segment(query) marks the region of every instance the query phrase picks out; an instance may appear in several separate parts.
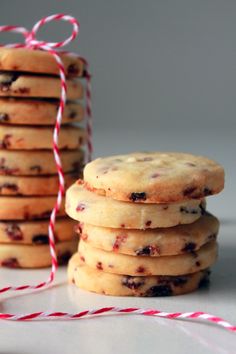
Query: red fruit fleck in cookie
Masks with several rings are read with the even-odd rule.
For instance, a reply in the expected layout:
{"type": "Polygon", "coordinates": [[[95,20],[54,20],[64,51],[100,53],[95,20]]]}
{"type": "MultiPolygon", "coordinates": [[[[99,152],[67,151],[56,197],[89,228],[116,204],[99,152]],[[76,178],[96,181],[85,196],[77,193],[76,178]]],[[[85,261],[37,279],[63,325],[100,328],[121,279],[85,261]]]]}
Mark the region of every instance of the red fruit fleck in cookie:
{"type": "Polygon", "coordinates": [[[129,276],[125,276],[122,280],[122,285],[130,289],[134,290],[138,289],[145,284],[145,280],[143,279],[144,280],[139,279],[142,277],[135,277],[129,276]]]}
{"type": "Polygon", "coordinates": [[[80,258],[82,262],[85,262],[85,260],[84,256],[81,255],[80,258]]]}
{"type": "Polygon", "coordinates": [[[144,273],[145,269],[143,266],[139,266],[136,271],[138,273],[144,273]]]}
{"type": "Polygon", "coordinates": [[[181,251],[184,252],[193,252],[196,248],[196,243],[192,242],[187,242],[189,243],[186,243],[184,247],[183,247],[181,251]]]}
{"type": "Polygon", "coordinates": [[[168,285],[156,285],[158,286],[153,286],[149,288],[145,294],[145,296],[150,297],[161,297],[174,295],[173,294],[171,287],[168,285]]]}
{"type": "Polygon", "coordinates": [[[19,226],[15,223],[11,224],[9,224],[5,229],[5,231],[8,237],[13,241],[19,241],[23,240],[23,234],[19,226]]]}
{"type": "Polygon", "coordinates": [[[20,268],[20,265],[17,259],[15,258],[10,258],[3,260],[1,263],[2,266],[12,268],[20,268]]]}
{"type": "Polygon", "coordinates": [[[33,244],[48,244],[49,242],[48,235],[46,234],[47,235],[42,234],[38,234],[38,235],[33,236],[32,241],[33,244]]]}
{"type": "Polygon", "coordinates": [[[87,241],[88,237],[88,234],[86,234],[82,233],[81,235],[80,233],[80,237],[83,241],[87,241]]]}
{"type": "Polygon", "coordinates": [[[146,199],[146,193],[144,192],[133,192],[132,194],[131,192],[130,199],[133,202],[141,201],[145,201],[146,199]]]}
{"type": "Polygon", "coordinates": [[[41,173],[42,171],[42,167],[39,165],[34,165],[30,167],[31,172],[32,171],[35,171],[37,173],[41,173]]]}
{"type": "Polygon", "coordinates": [[[2,113],[1,111],[0,116],[0,121],[1,123],[5,123],[9,121],[10,119],[9,120],[9,115],[5,113],[2,113]]]}
{"type": "Polygon", "coordinates": [[[0,142],[0,148],[3,149],[8,149],[11,145],[11,141],[12,135],[10,134],[6,134],[0,142]]]}
{"type": "Polygon", "coordinates": [[[103,267],[102,262],[97,262],[96,267],[98,270],[103,270],[103,267]]]}
{"type": "Polygon", "coordinates": [[[187,187],[187,188],[183,190],[183,195],[186,196],[191,197],[194,193],[196,191],[197,187],[194,186],[191,186],[187,187]]]}
{"type": "Polygon", "coordinates": [[[151,220],[148,220],[145,224],[146,227],[150,227],[152,222],[151,220]]]}
{"type": "Polygon", "coordinates": [[[76,208],[76,211],[79,212],[84,211],[86,207],[87,206],[83,203],[79,203],[76,208]]]}
{"type": "Polygon", "coordinates": [[[121,244],[126,242],[127,238],[127,235],[125,234],[119,234],[121,235],[117,235],[116,238],[116,239],[113,245],[113,251],[118,251],[120,247],[121,244]]]}
{"type": "Polygon", "coordinates": [[[79,71],[79,70],[78,66],[74,63],[72,64],[70,64],[67,69],[67,75],[70,76],[74,76],[78,75],[79,71]]]}
{"type": "Polygon", "coordinates": [[[149,245],[147,246],[146,246],[137,250],[135,251],[137,252],[135,252],[137,256],[149,256],[158,255],[160,254],[160,250],[158,246],[155,246],[149,245]]]}
{"type": "Polygon", "coordinates": [[[151,175],[151,178],[156,178],[160,177],[160,173],[155,173],[151,175]]]}

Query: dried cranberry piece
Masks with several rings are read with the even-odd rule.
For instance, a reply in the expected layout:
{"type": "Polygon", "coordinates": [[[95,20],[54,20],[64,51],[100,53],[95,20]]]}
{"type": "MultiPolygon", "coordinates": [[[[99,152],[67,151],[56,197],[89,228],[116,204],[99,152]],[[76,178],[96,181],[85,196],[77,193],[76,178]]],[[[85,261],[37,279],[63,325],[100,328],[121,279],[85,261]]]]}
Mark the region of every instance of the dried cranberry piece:
{"type": "Polygon", "coordinates": [[[76,208],[76,211],[79,212],[84,211],[86,207],[87,206],[83,203],[79,203],[76,208]]]}
{"type": "Polygon", "coordinates": [[[39,165],[34,165],[30,167],[31,172],[32,171],[35,171],[37,173],[41,173],[42,171],[42,167],[39,165]]]}
{"type": "Polygon", "coordinates": [[[3,189],[7,189],[13,192],[18,192],[18,186],[16,184],[10,183],[5,183],[1,185],[0,188],[0,193],[3,189]]]}
{"type": "Polygon", "coordinates": [[[191,252],[195,250],[196,248],[196,243],[192,242],[187,242],[189,243],[186,243],[184,247],[183,247],[181,251],[186,252],[191,252]]]}
{"type": "Polygon", "coordinates": [[[8,122],[10,119],[8,114],[4,113],[1,112],[0,115],[0,122],[3,123],[8,122]]]}
{"type": "Polygon", "coordinates": [[[160,254],[160,250],[157,246],[153,246],[149,245],[147,246],[146,246],[137,250],[135,251],[137,252],[135,252],[137,256],[150,256],[156,254],[160,254]]]}
{"type": "Polygon", "coordinates": [[[190,197],[196,190],[198,188],[194,186],[189,186],[191,187],[187,187],[187,188],[183,190],[183,195],[186,196],[190,197]]]}
{"type": "Polygon", "coordinates": [[[142,278],[140,277],[136,277],[128,276],[124,276],[126,277],[122,278],[122,285],[130,289],[131,289],[135,290],[140,288],[140,287],[144,285],[145,281],[140,279],[142,278]]]}
{"type": "Polygon", "coordinates": [[[34,244],[48,244],[49,242],[48,235],[43,234],[40,234],[33,236],[32,241],[34,244]]]}
{"type": "Polygon", "coordinates": [[[139,266],[136,271],[138,273],[143,273],[145,270],[146,269],[142,266],[139,266]]]}
{"type": "Polygon", "coordinates": [[[15,224],[9,224],[5,229],[5,231],[8,237],[13,241],[19,241],[23,240],[23,234],[19,226],[19,225],[15,224]]]}
{"type": "Polygon", "coordinates": [[[145,201],[146,199],[146,193],[144,192],[133,192],[132,194],[131,192],[130,199],[130,200],[134,202],[142,200],[145,201]]]}
{"type": "Polygon", "coordinates": [[[98,270],[103,270],[103,267],[102,262],[97,262],[96,267],[98,270]]]}
{"type": "Polygon", "coordinates": [[[1,263],[2,266],[12,268],[20,268],[20,265],[17,259],[15,258],[10,258],[3,260],[1,263]]]}
{"type": "Polygon", "coordinates": [[[158,286],[153,286],[149,288],[145,294],[145,296],[150,297],[168,296],[174,295],[173,294],[171,287],[168,285],[156,285],[158,286]]]}

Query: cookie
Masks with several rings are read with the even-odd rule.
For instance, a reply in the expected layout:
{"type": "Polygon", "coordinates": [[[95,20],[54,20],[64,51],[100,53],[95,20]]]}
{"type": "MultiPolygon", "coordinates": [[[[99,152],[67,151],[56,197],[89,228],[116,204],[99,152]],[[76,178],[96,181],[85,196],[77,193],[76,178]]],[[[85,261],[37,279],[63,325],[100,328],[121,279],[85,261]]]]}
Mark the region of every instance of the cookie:
{"type": "MultiPolygon", "coordinates": [[[[35,75],[18,73],[10,72],[0,72],[0,96],[23,97],[56,98],[60,98],[61,94],[61,83],[59,78],[40,75],[35,75]]],[[[83,87],[80,81],[76,80],[67,80],[67,99],[81,99],[83,96],[83,87]]]]}
{"type": "Polygon", "coordinates": [[[182,200],[197,199],[218,193],[224,188],[224,170],[219,164],[205,157],[182,153],[160,152],[144,152],[125,155],[120,155],[97,159],[86,165],[84,172],[84,179],[89,189],[103,195],[111,197],[118,200],[143,203],[170,203],[182,201],[182,200]]]}
{"type": "Polygon", "coordinates": [[[86,223],[98,226],[117,228],[127,228],[142,229],[162,227],[169,227],[181,224],[188,224],[197,220],[204,211],[205,207],[204,201],[198,200],[190,200],[177,203],[165,204],[157,204],[129,203],[116,200],[109,197],[102,196],[85,189],[79,180],[69,188],[66,193],[66,212],[71,218],[86,223]]]}
{"type": "MultiPolygon", "coordinates": [[[[51,264],[51,257],[48,245],[28,245],[0,244],[0,265],[4,267],[15,268],[38,268],[49,267],[51,264]]],[[[64,241],[56,244],[56,250],[59,264],[66,264],[71,256],[76,250],[77,242],[75,241],[64,241]]]]}
{"type": "MultiPolygon", "coordinates": [[[[53,195],[57,195],[59,186],[58,177],[57,175],[49,176],[14,176],[0,175],[0,195],[17,195],[34,196],[53,195]]],[[[75,182],[79,174],[64,174],[65,184],[65,188],[68,188],[71,184],[75,182]]]]}
{"type": "MultiPolygon", "coordinates": [[[[53,128],[49,127],[43,127],[23,126],[25,127],[0,125],[0,149],[15,150],[33,150],[52,149],[53,145],[52,139],[53,135],[53,128]]],[[[60,130],[58,143],[59,149],[76,149],[80,147],[85,143],[86,139],[86,135],[85,130],[76,126],[63,126],[60,130]]]]}
{"type": "Polygon", "coordinates": [[[192,252],[198,250],[209,241],[216,240],[219,228],[219,223],[218,219],[207,213],[192,224],[184,225],[178,225],[172,228],[150,229],[143,231],[143,230],[106,228],[85,224],[78,225],[77,230],[82,240],[92,246],[107,251],[111,251],[123,254],[138,256],[165,256],[182,254],[188,252],[192,252]]]}
{"type": "MultiPolygon", "coordinates": [[[[48,230],[49,220],[35,220],[33,221],[16,221],[0,222],[0,243],[23,244],[32,244],[37,245],[48,244],[48,230]]],[[[75,223],[71,220],[67,218],[57,218],[55,226],[55,241],[60,242],[72,240],[74,236],[74,229],[75,223]]]]}
{"type": "MultiPolygon", "coordinates": [[[[57,197],[56,196],[24,197],[17,197],[13,196],[9,197],[5,197],[1,196],[0,199],[0,220],[24,220],[49,218],[51,212],[55,205],[57,197]]],[[[62,216],[65,215],[64,206],[64,201],[63,199],[61,207],[58,213],[58,216],[62,216]]]]}
{"type": "MultiPolygon", "coordinates": [[[[32,50],[25,48],[8,48],[0,47],[0,70],[15,71],[22,71],[36,73],[41,73],[48,74],[59,75],[58,65],[57,64],[54,57],[49,53],[45,51],[37,50],[32,50]]],[[[65,68],[65,72],[66,76],[83,76],[85,70],[84,61],[78,56],[74,54],[70,53],[58,53],[63,63],[65,68]]]]}
{"type": "Polygon", "coordinates": [[[68,270],[68,278],[70,283],[74,283],[79,288],[101,294],[116,296],[133,296],[154,297],[178,295],[189,293],[208,283],[210,271],[206,269],[190,274],[178,276],[145,276],[147,277],[122,275],[107,273],[90,267],[81,261],[79,253],[75,253],[69,261],[68,270]]]}
{"type": "Polygon", "coordinates": [[[152,257],[132,256],[105,251],[95,248],[81,240],[79,243],[79,253],[86,264],[92,268],[100,270],[110,273],[130,275],[134,276],[167,275],[181,275],[193,273],[209,267],[216,261],[217,255],[217,245],[216,241],[209,242],[196,251],[195,252],[178,255],[159,257],[152,257]]]}
{"type": "MultiPolygon", "coordinates": [[[[54,156],[52,151],[20,151],[0,150],[0,175],[27,175],[31,176],[36,175],[42,175],[57,174],[56,164],[55,166],[54,156]]],[[[82,150],[72,150],[70,151],[61,151],[60,154],[61,159],[64,173],[71,172],[78,173],[83,165],[83,161],[84,155],[82,150]]]]}
{"type": "MultiPolygon", "coordinates": [[[[11,98],[3,97],[5,98],[0,98],[0,123],[8,124],[27,125],[54,125],[55,123],[58,108],[59,104],[57,100],[43,100],[32,98],[33,99],[11,98]]],[[[67,102],[63,115],[62,124],[81,121],[84,116],[84,109],[82,105],[78,103],[67,102]]]]}

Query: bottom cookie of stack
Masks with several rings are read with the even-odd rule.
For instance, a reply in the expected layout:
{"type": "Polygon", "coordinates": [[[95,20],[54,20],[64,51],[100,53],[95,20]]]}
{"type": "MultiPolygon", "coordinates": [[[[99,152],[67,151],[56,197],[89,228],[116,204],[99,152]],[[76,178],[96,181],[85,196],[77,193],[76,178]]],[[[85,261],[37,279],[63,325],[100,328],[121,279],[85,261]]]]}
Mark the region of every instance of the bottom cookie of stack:
{"type": "Polygon", "coordinates": [[[98,269],[95,269],[85,264],[83,256],[77,253],[69,260],[68,273],[69,282],[74,284],[78,287],[85,290],[107,295],[118,296],[139,296],[152,297],[178,295],[189,293],[208,283],[210,273],[209,269],[204,269],[191,274],[172,276],[152,275],[154,276],[135,276],[107,273],[98,269]]]}

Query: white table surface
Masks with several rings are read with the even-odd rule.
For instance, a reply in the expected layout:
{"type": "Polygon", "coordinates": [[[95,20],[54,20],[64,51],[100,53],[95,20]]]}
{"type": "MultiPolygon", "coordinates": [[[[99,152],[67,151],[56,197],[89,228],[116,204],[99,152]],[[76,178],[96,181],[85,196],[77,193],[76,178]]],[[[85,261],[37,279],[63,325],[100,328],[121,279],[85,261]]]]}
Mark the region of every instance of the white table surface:
{"type": "MultiPolygon", "coordinates": [[[[2,295],[0,305],[0,312],[19,313],[25,313],[37,311],[59,311],[76,312],[82,310],[106,306],[112,306],[154,308],[164,311],[191,311],[200,310],[220,316],[236,325],[236,282],[235,278],[236,256],[235,182],[236,178],[235,167],[235,140],[233,132],[205,132],[188,134],[178,133],[173,134],[167,133],[159,134],[157,139],[156,132],[124,132],[121,136],[118,131],[111,134],[96,133],[95,138],[96,155],[103,155],[134,150],[156,149],[169,150],[181,150],[204,154],[215,158],[226,167],[226,185],[225,192],[209,199],[209,210],[219,217],[222,223],[219,240],[220,248],[219,260],[213,269],[210,288],[198,291],[191,294],[177,297],[159,298],[138,298],[110,297],[89,293],[67,285],[66,274],[66,269],[62,268],[58,271],[55,284],[53,288],[32,294],[20,295],[12,294],[2,295]]],[[[236,335],[216,326],[202,323],[161,319],[152,317],[134,316],[108,316],[100,318],[86,319],[75,321],[61,321],[19,323],[6,321],[0,321],[0,353],[8,354],[69,353],[98,353],[106,354],[115,353],[166,353],[170,354],[197,353],[236,353],[236,335]]],[[[49,270],[36,270],[32,271],[0,269],[0,286],[15,284],[38,283],[46,278],[49,270]]]]}

